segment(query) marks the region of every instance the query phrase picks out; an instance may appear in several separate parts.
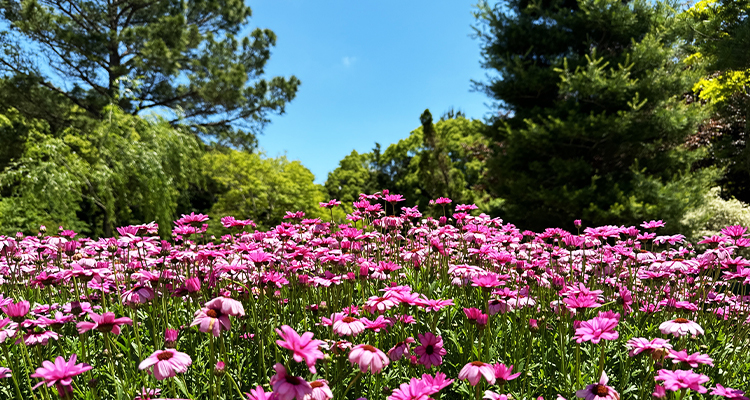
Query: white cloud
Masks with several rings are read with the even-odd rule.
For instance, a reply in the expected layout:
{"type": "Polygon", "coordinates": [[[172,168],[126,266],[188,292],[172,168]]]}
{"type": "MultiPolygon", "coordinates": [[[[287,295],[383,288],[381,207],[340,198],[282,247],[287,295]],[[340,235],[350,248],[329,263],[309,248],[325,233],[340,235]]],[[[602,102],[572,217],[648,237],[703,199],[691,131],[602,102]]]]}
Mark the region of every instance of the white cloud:
{"type": "Polygon", "coordinates": [[[353,65],[357,60],[357,58],[355,57],[346,56],[342,58],[342,62],[343,66],[347,68],[353,65]]]}

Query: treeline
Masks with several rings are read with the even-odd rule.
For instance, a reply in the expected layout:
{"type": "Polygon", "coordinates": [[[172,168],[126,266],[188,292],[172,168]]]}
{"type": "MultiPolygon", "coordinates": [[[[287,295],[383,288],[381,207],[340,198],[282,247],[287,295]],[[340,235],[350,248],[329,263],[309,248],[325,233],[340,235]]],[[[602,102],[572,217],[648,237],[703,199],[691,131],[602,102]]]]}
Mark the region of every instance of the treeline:
{"type": "Polygon", "coordinates": [[[492,101],[492,118],[470,121],[459,111],[449,110],[437,119],[428,110],[414,119],[417,128],[397,143],[344,157],[323,185],[316,185],[312,173],[297,161],[266,157],[257,151],[256,137],[273,114],[284,114],[285,104],[293,100],[301,82],[294,77],[265,77],[264,68],[276,39],[273,31],[257,29],[244,36],[252,12],[242,1],[162,0],[84,1],[2,0],[4,31],[0,36],[0,231],[33,233],[42,225],[55,230],[59,224],[92,236],[111,235],[117,226],[156,220],[167,235],[170,223],[180,213],[201,212],[252,220],[265,229],[281,222],[286,211],[304,211],[309,218],[329,216],[317,203],[334,198],[345,204],[333,217],[342,220],[357,195],[386,189],[401,194],[426,215],[443,215],[443,207],[432,207],[429,201],[446,196],[456,204],[475,203],[481,211],[535,231],[551,226],[569,227],[576,218],[589,225],[632,224],[651,219],[665,219],[670,230],[702,235],[722,223],[750,223],[750,213],[743,203],[750,202],[750,155],[746,143],[750,97],[750,0],[709,0],[686,6],[672,0],[511,0],[479,4],[475,10],[478,59],[488,71],[487,80],[471,83],[492,101]]]}

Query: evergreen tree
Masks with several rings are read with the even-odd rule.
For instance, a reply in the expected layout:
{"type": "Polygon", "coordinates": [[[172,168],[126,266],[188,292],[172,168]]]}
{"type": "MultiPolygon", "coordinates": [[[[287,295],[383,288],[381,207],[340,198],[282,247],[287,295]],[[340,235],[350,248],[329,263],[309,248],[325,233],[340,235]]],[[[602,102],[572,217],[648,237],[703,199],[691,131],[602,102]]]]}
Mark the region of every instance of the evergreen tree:
{"type": "Polygon", "coordinates": [[[477,33],[482,42],[483,66],[498,73],[486,82],[475,84],[496,101],[500,111],[488,133],[494,153],[488,164],[491,192],[505,200],[502,211],[508,221],[529,229],[542,229],[552,225],[569,227],[574,219],[583,218],[587,224],[633,224],[651,218],[668,220],[672,229],[678,229],[682,215],[701,201],[714,174],[711,168],[693,173],[690,169],[702,154],[685,149],[684,142],[702,119],[701,108],[685,102],[684,95],[689,92],[699,73],[683,64],[674,28],[677,10],[671,2],[604,0],[508,0],[493,6],[483,2],[479,7],[477,33]]]}
{"type": "Polygon", "coordinates": [[[218,142],[246,148],[253,148],[255,134],[268,120],[269,113],[283,113],[285,104],[294,98],[299,82],[296,77],[263,79],[264,69],[276,40],[275,34],[267,29],[257,29],[242,37],[252,10],[241,0],[122,0],[118,1],[88,0],[1,0],[2,16],[10,29],[0,35],[0,71],[10,78],[4,88],[8,92],[0,98],[11,99],[12,103],[0,103],[1,108],[15,107],[29,118],[48,113],[53,120],[55,107],[46,100],[56,94],[97,118],[105,106],[113,102],[130,114],[154,110],[168,110],[173,124],[185,122],[198,134],[218,142]]]}

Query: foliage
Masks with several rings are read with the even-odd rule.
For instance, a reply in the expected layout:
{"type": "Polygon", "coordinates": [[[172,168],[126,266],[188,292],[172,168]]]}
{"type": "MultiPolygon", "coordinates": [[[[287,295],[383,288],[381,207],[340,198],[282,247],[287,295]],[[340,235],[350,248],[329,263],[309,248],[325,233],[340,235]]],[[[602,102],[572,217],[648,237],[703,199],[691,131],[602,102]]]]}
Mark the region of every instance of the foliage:
{"type": "Polygon", "coordinates": [[[711,153],[707,163],[724,168],[724,174],[720,182],[724,198],[735,197],[745,202],[750,201],[750,150],[746,145],[750,132],[747,122],[750,115],[750,54],[747,50],[750,46],[750,0],[703,0],[683,13],[683,36],[687,43],[686,50],[690,55],[689,62],[706,70],[706,75],[695,84],[694,89],[712,113],[698,134],[711,153]]]}
{"type": "MultiPolygon", "coordinates": [[[[10,30],[0,35],[0,70],[13,80],[14,95],[19,98],[33,95],[37,98],[19,110],[27,117],[36,114],[35,103],[42,105],[51,97],[59,94],[94,117],[100,116],[103,108],[113,102],[130,114],[153,110],[169,111],[173,118],[170,123],[186,123],[195,132],[210,140],[251,149],[255,144],[254,134],[267,122],[269,113],[283,113],[286,103],[294,98],[299,82],[296,77],[263,79],[264,69],[277,36],[270,30],[257,28],[245,35],[252,10],[240,0],[207,1],[203,0],[134,0],[110,1],[2,0],[3,18],[10,30]]],[[[3,108],[20,107],[20,104],[2,104],[3,108]]]]}
{"type": "Polygon", "coordinates": [[[475,203],[486,212],[499,201],[491,201],[486,194],[482,185],[484,170],[484,160],[487,150],[487,142],[481,133],[485,126],[481,121],[468,119],[460,115],[449,118],[443,118],[434,124],[428,109],[421,116],[422,126],[412,131],[408,137],[390,145],[383,151],[378,143],[372,152],[361,154],[354,152],[340,161],[338,168],[329,174],[326,187],[330,196],[345,201],[355,201],[360,193],[372,193],[381,189],[394,190],[404,195],[405,199],[418,205],[424,213],[430,201],[440,197],[447,197],[458,203],[475,203]]]}
{"type": "Polygon", "coordinates": [[[488,169],[492,194],[506,200],[501,215],[524,228],[539,229],[549,225],[568,226],[573,220],[582,218],[592,224],[630,224],[659,216],[669,221],[672,229],[679,230],[682,215],[700,202],[715,173],[711,168],[695,172],[691,169],[702,153],[685,149],[683,143],[703,118],[701,107],[684,102],[683,96],[698,78],[698,72],[688,68],[682,63],[675,31],[675,9],[667,2],[605,0],[555,1],[530,1],[510,0],[492,7],[486,3],[479,5],[477,33],[482,41],[483,66],[498,73],[476,87],[490,95],[507,114],[493,120],[493,128],[487,131],[494,146],[488,169]]]}
{"type": "MultiPolygon", "coordinates": [[[[219,193],[211,211],[215,215],[231,215],[241,219],[252,219],[259,227],[269,228],[282,222],[287,210],[304,211],[307,218],[319,218],[330,220],[330,212],[320,208],[318,203],[328,200],[325,190],[322,186],[314,183],[314,175],[298,161],[289,161],[286,157],[268,158],[256,153],[250,153],[231,150],[207,152],[202,158],[203,172],[207,178],[218,182],[219,193]]],[[[344,216],[337,213],[335,217],[339,219],[344,216]]]]}
{"type": "Polygon", "coordinates": [[[707,193],[707,201],[699,207],[691,210],[684,217],[683,225],[689,227],[692,234],[689,239],[693,241],[699,240],[705,236],[717,235],[725,226],[733,225],[750,226],[750,205],[735,199],[724,200],[721,196],[721,188],[715,186],[707,193]]]}
{"type": "Polygon", "coordinates": [[[94,235],[112,235],[114,226],[152,220],[165,224],[172,222],[180,193],[196,176],[196,160],[200,152],[200,145],[192,135],[173,128],[166,122],[158,118],[148,119],[130,115],[113,106],[104,108],[103,119],[90,119],[81,110],[73,110],[75,123],[57,135],[52,135],[45,121],[25,119],[17,110],[11,109],[3,113],[0,136],[5,137],[24,130],[25,140],[23,153],[12,161],[0,175],[0,181],[6,194],[0,201],[0,225],[5,233],[34,232],[43,224],[55,228],[60,224],[94,235]]]}

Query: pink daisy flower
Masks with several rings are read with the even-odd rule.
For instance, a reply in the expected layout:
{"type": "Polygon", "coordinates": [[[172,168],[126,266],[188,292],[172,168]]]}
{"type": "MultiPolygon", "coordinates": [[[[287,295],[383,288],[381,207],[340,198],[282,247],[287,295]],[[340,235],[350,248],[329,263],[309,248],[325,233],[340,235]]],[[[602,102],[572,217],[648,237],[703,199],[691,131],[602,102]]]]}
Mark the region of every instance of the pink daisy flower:
{"type": "Polygon", "coordinates": [[[218,297],[211,300],[205,304],[205,307],[216,310],[222,314],[238,317],[239,316],[244,316],[245,314],[244,308],[241,302],[230,298],[224,297],[218,297]]]}
{"type": "Polygon", "coordinates": [[[666,335],[671,334],[676,337],[684,336],[689,334],[692,336],[703,335],[704,331],[702,327],[695,322],[682,318],[676,318],[676,319],[664,322],[659,326],[659,330],[666,335]]]}
{"type": "Polygon", "coordinates": [[[508,396],[504,394],[498,394],[492,391],[488,390],[484,392],[484,394],[483,399],[494,400],[509,400],[508,396]]]}
{"type": "Polygon", "coordinates": [[[414,350],[415,354],[419,356],[418,362],[429,369],[433,365],[438,366],[442,364],[442,356],[446,355],[448,351],[443,348],[443,340],[441,336],[435,336],[432,332],[428,332],[423,335],[418,333],[418,338],[422,345],[415,348],[414,350]]]}
{"type": "Polygon", "coordinates": [[[33,378],[41,378],[44,380],[34,386],[33,390],[45,383],[49,387],[55,385],[61,398],[66,396],[72,392],[72,378],[92,369],[91,365],[85,364],[76,364],[77,355],[73,354],[68,362],[62,357],[57,357],[53,363],[50,361],[44,361],[41,367],[37,368],[34,374],[29,375],[33,378]]]}
{"type": "Polygon", "coordinates": [[[333,331],[340,336],[355,336],[364,331],[366,326],[358,319],[351,317],[347,316],[338,320],[333,323],[333,331]]]}
{"type": "Polygon", "coordinates": [[[332,392],[328,385],[326,380],[317,380],[309,383],[312,389],[312,393],[309,394],[304,397],[304,400],[328,400],[333,398],[332,392]]]}
{"type": "Polygon", "coordinates": [[[576,392],[576,397],[588,400],[619,400],[620,398],[619,393],[613,388],[607,385],[608,381],[608,378],[605,372],[603,372],[598,383],[588,385],[587,387],[576,392]]]}
{"type": "Polygon", "coordinates": [[[629,355],[632,357],[644,352],[655,357],[660,358],[666,355],[672,347],[668,340],[657,338],[650,340],[643,338],[632,338],[625,344],[630,350],[629,355]]]}
{"type": "Polygon", "coordinates": [[[393,361],[397,361],[401,359],[405,355],[409,355],[409,344],[416,342],[411,336],[404,341],[398,343],[388,351],[389,358],[393,361]]]}
{"type": "Polygon", "coordinates": [[[580,327],[576,328],[575,333],[576,342],[581,343],[586,341],[590,341],[595,344],[598,344],[602,339],[607,340],[616,340],[619,336],[618,332],[614,331],[614,328],[618,325],[619,321],[616,319],[596,317],[592,319],[581,323],[580,327]]]}
{"type": "Polygon", "coordinates": [[[255,389],[251,389],[249,393],[245,393],[248,400],[277,400],[277,396],[272,392],[265,392],[262,386],[258,385],[255,389]]]}
{"type": "Polygon", "coordinates": [[[311,373],[316,373],[315,363],[317,359],[324,359],[324,354],[319,350],[319,346],[325,342],[313,339],[314,334],[311,332],[307,332],[300,336],[297,332],[287,325],[283,325],[280,330],[276,328],[276,332],[281,336],[283,340],[277,340],[276,343],[281,347],[292,351],[293,355],[293,359],[297,362],[305,361],[311,373]]]}
{"type": "Polygon", "coordinates": [[[688,355],[686,351],[682,350],[678,351],[670,350],[667,357],[673,359],[673,363],[677,364],[683,362],[687,364],[692,368],[697,368],[699,364],[705,364],[713,366],[713,361],[710,356],[701,354],[698,352],[688,355]]]}
{"type": "Polygon", "coordinates": [[[482,377],[490,384],[494,384],[496,380],[493,366],[480,361],[472,361],[474,362],[467,363],[461,370],[458,375],[458,379],[467,379],[472,386],[476,386],[482,377]]]}
{"type": "Polygon", "coordinates": [[[715,388],[712,388],[711,395],[717,396],[721,396],[727,399],[732,400],[748,400],[749,398],[744,395],[744,391],[730,388],[726,388],[719,384],[717,384],[715,388]]]}
{"type": "Polygon", "coordinates": [[[4,367],[0,367],[0,379],[10,378],[12,375],[12,370],[8,368],[4,367]]]}
{"type": "Polygon", "coordinates": [[[2,343],[6,340],[14,337],[16,333],[18,328],[18,323],[12,322],[9,318],[5,318],[0,320],[0,343],[2,343]]]}
{"type": "Polygon", "coordinates": [[[512,374],[513,366],[507,367],[502,363],[498,363],[493,366],[496,382],[501,385],[502,385],[511,380],[515,379],[521,375],[521,373],[512,374]]]}
{"type": "Polygon", "coordinates": [[[281,363],[276,363],[274,367],[276,374],[271,378],[270,383],[273,389],[274,394],[277,396],[278,400],[290,400],[294,399],[299,400],[303,400],[308,395],[312,394],[312,388],[310,384],[302,378],[294,376],[288,374],[285,367],[281,363]]]}
{"type": "Polygon", "coordinates": [[[349,355],[349,360],[353,365],[358,364],[360,371],[365,372],[369,369],[371,373],[379,373],[383,368],[389,364],[389,358],[380,350],[370,345],[362,344],[353,347],[349,355]]]}
{"type": "Polygon", "coordinates": [[[700,393],[706,393],[707,389],[700,385],[707,382],[711,379],[705,375],[686,370],[679,370],[673,371],[662,369],[658,371],[657,375],[654,379],[657,381],[663,381],[663,385],[666,390],[677,391],[684,389],[689,389],[694,390],[700,393]]]}
{"type": "Polygon", "coordinates": [[[192,363],[191,357],[184,353],[171,349],[165,350],[158,350],[139,364],[139,369],[143,370],[153,366],[153,374],[157,381],[176,376],[176,373],[184,373],[192,363]]]}
{"type": "Polygon", "coordinates": [[[132,325],[133,321],[128,317],[115,318],[115,314],[111,312],[105,312],[102,316],[92,312],[88,315],[94,322],[81,321],[76,324],[77,329],[80,334],[82,334],[93,329],[95,329],[106,334],[110,332],[118,336],[121,332],[120,325],[132,325]]]}
{"type": "Polygon", "coordinates": [[[379,313],[381,314],[390,309],[398,305],[398,301],[392,297],[380,297],[374,296],[369,298],[365,304],[364,309],[370,313],[374,314],[379,313]]]}

